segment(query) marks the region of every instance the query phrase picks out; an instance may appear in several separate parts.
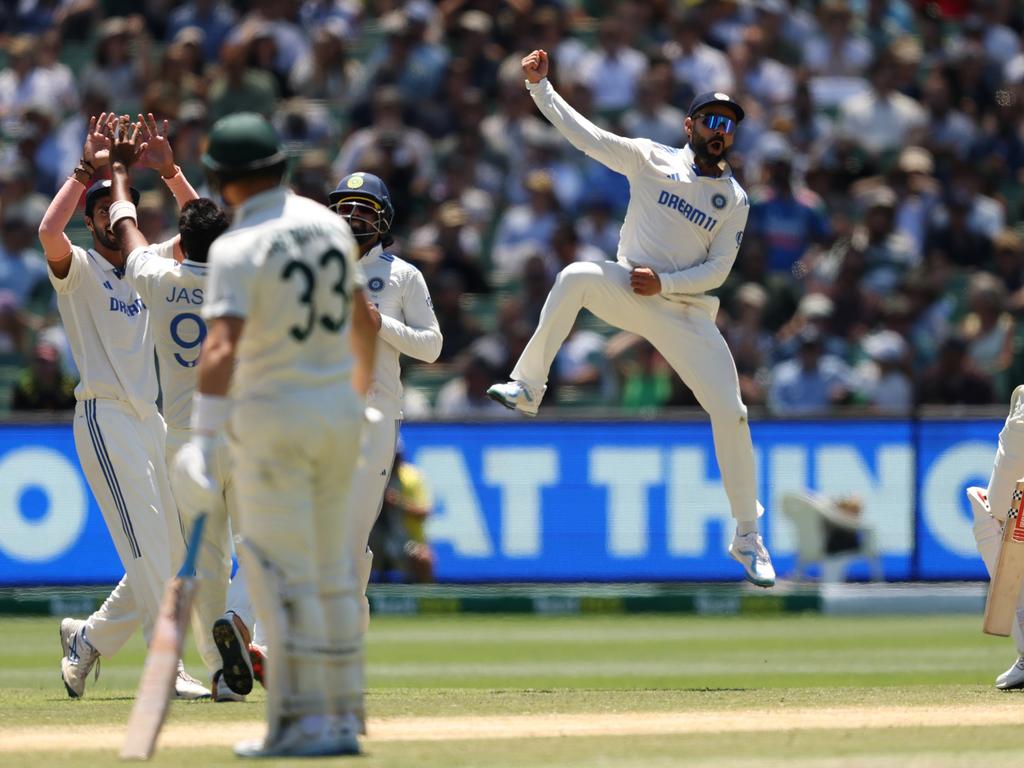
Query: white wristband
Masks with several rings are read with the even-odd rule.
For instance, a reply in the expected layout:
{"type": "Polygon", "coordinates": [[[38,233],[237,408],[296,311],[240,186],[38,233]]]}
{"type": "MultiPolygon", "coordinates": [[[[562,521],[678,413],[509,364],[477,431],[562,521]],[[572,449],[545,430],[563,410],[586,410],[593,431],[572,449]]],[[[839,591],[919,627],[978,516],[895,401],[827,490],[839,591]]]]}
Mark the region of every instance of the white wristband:
{"type": "Polygon", "coordinates": [[[111,229],[120,219],[130,218],[133,222],[137,224],[137,216],[135,204],[128,200],[117,200],[112,203],[109,208],[109,216],[111,229]]]}
{"type": "Polygon", "coordinates": [[[230,399],[224,396],[213,395],[197,392],[194,394],[190,424],[191,428],[195,433],[203,435],[216,435],[222,432],[230,413],[230,399]]]}

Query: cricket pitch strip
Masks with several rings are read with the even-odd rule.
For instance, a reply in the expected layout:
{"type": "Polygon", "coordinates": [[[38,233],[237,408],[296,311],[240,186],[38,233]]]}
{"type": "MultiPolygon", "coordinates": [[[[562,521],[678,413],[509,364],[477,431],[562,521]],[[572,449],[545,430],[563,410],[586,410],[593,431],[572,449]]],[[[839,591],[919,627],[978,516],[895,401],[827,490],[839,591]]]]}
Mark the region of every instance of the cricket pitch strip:
{"type": "MultiPolygon", "coordinates": [[[[1016,725],[1024,720],[1018,701],[995,705],[904,707],[838,707],[834,708],[612,713],[590,713],[447,717],[413,717],[370,719],[366,746],[386,742],[465,741],[607,736],[672,735],[784,731],[1016,725]]],[[[124,727],[107,725],[80,727],[62,725],[0,728],[0,753],[106,750],[123,741],[124,727]]],[[[239,740],[261,736],[264,723],[255,720],[230,723],[168,723],[160,736],[159,748],[229,747],[239,740]]]]}

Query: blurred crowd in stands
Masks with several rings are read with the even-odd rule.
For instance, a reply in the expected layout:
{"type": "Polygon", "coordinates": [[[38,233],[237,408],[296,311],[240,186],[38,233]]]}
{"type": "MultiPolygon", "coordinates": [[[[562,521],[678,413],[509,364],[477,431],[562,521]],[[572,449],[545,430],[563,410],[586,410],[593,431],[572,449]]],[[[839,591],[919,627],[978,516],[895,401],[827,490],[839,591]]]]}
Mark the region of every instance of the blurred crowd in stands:
{"type": "MultiPolygon", "coordinates": [[[[885,413],[905,413],[918,404],[1002,403],[1024,376],[1024,7],[1016,0],[441,0],[11,0],[0,7],[0,283],[0,389],[17,404],[63,403],[73,368],[56,316],[35,231],[50,199],[78,160],[88,118],[103,111],[150,112],[170,120],[177,161],[196,186],[204,184],[199,158],[211,122],[232,111],[251,109],[271,117],[293,156],[293,189],[321,201],[340,177],[354,170],[372,171],[387,181],[397,210],[395,250],[424,271],[445,337],[440,366],[408,367],[408,417],[508,415],[483,395],[488,384],[505,378],[529,337],[557,270],[575,260],[614,259],[628,187],[624,179],[573,149],[537,112],[523,84],[519,58],[534,47],[550,52],[555,86],[578,110],[613,132],[682,146],[684,110],[694,92],[725,90],[747,110],[729,161],[753,199],[749,222],[732,275],[720,291],[719,322],[737,361],[745,402],[781,415],[823,413],[851,403],[885,413]]],[[[583,315],[557,359],[547,404],[637,409],[695,404],[692,395],[646,342],[583,315]]],[[[172,236],[177,212],[162,183],[141,175],[140,223],[151,240],[172,236]]],[[[84,224],[73,240],[88,242],[84,224]]]]}

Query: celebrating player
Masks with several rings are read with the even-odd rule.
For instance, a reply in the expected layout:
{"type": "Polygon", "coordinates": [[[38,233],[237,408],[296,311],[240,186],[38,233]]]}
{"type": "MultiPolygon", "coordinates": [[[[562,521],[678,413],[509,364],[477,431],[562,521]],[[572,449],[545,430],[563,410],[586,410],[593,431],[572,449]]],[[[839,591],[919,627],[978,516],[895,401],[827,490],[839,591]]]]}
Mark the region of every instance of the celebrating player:
{"type": "Polygon", "coordinates": [[[211,246],[209,283],[202,313],[209,331],[202,351],[191,420],[194,435],[179,454],[176,467],[196,509],[204,508],[221,494],[215,471],[215,447],[230,419],[230,446],[240,517],[238,553],[248,575],[253,606],[268,640],[267,736],[259,742],[238,744],[236,754],[247,757],[357,754],[363,698],[362,645],[350,516],[344,508],[358,455],[366,392],[372,375],[376,329],[358,278],[358,247],[347,224],[321,204],[290,193],[282,184],[287,160],[267,119],[253,113],[237,113],[221,119],[213,127],[203,159],[211,184],[235,210],[232,226],[211,246]]]}
{"type": "MultiPolygon", "coordinates": [[[[184,544],[165,465],[165,424],[156,407],[158,388],[153,358],[154,344],[148,308],[124,277],[124,259],[110,221],[110,181],[100,181],[88,186],[96,169],[109,161],[108,129],[116,118],[105,114],[91,118],[81,160],[50,205],[39,229],[51,281],[58,295],[58,307],[81,379],[75,391],[77,403],[73,431],[80,462],[126,571],[124,577],[98,611],[83,621],[65,617],[59,629],[63,653],[61,673],[69,697],[83,696],[87,677],[101,655],[113,655],[128,639],[141,621],[147,645],[150,639],[166,581],[183,556],[184,544]],[[94,242],[89,251],[72,244],[64,233],[86,186],[85,221],[94,242]]],[[[176,693],[181,698],[209,697],[209,692],[179,666],[176,693]]],[[[178,177],[167,181],[176,197],[185,194],[178,177]]],[[[129,190],[135,202],[139,193],[129,190]]]]}
{"type": "Polygon", "coordinates": [[[441,350],[442,337],[424,278],[417,268],[383,249],[393,242],[390,234],[394,213],[390,195],[384,182],[373,174],[359,172],[343,177],[329,197],[330,207],[348,222],[359,246],[360,256],[359,264],[366,282],[370,313],[377,329],[378,340],[373,382],[366,402],[381,414],[381,418],[368,421],[364,428],[362,458],[353,481],[349,503],[357,525],[354,539],[356,563],[363,595],[363,633],[369,622],[369,609],[365,594],[371,571],[373,554],[367,545],[372,528],[379,513],[394,461],[398,431],[401,419],[402,386],[399,360],[401,353],[426,362],[435,362],[441,350]]]}
{"type": "Polygon", "coordinates": [[[706,294],[721,285],[730,271],[740,245],[749,210],[748,199],[725,161],[744,111],[724,92],[703,93],[693,100],[684,125],[689,145],[679,150],[644,139],[626,139],[600,129],[571,108],[548,82],[548,53],[536,49],[521,60],[529,91],[541,112],[576,147],[628,178],[632,192],[621,233],[617,262],[571,264],[560,273],[544,305],[537,328],[512,373],[512,382],[491,386],[487,395],[508,407],[536,416],[554,356],[584,307],[609,324],[636,333],[652,343],[694,393],[711,418],[717,460],[738,530],[728,551],[744,568],[747,579],[762,588],[774,585],[775,572],[756,525],[763,509],[757,500],[754,458],[746,408],[741,400],[735,363],[715,321],[719,300],[706,294]]]}
{"type": "MultiPolygon", "coordinates": [[[[987,488],[971,487],[966,491],[973,513],[973,531],[977,546],[990,577],[994,575],[1002,537],[1002,526],[1006,522],[1017,480],[1024,476],[1024,385],[1017,387],[1012,394],[1008,416],[1000,433],[993,468],[987,488]]],[[[1014,664],[996,679],[996,687],[1004,690],[1024,688],[1024,629],[1021,625],[1021,619],[1024,615],[1024,590],[1022,590],[1017,607],[1017,617],[1011,627],[1011,634],[1017,649],[1018,657],[1014,664]]]]}
{"type": "MultiPolygon", "coordinates": [[[[143,150],[162,167],[161,175],[167,178],[180,173],[166,138],[166,120],[161,134],[152,113],[135,128],[114,139],[111,151],[113,209],[119,214],[112,226],[126,257],[124,278],[137,289],[153,320],[164,416],[168,427],[166,446],[167,465],[171,468],[178,452],[190,437],[189,422],[198,358],[207,327],[199,314],[203,302],[209,245],[229,227],[226,215],[213,201],[195,196],[183,205],[179,219],[180,246],[185,258],[182,263],[160,256],[138,228],[134,209],[129,198],[129,169],[143,150]]],[[[197,559],[197,576],[203,581],[193,609],[197,646],[211,676],[214,701],[239,701],[253,688],[252,666],[248,654],[248,630],[237,620],[227,619],[233,626],[224,627],[218,622],[225,610],[232,551],[228,524],[234,507],[226,443],[219,443],[216,453],[216,469],[224,492],[214,505],[198,511],[184,503],[187,494],[175,490],[175,476],[170,477],[182,520],[190,530],[199,511],[207,514],[203,540],[197,559]],[[219,644],[214,642],[215,633],[226,633],[219,644]],[[221,645],[227,658],[221,658],[221,645]]]]}

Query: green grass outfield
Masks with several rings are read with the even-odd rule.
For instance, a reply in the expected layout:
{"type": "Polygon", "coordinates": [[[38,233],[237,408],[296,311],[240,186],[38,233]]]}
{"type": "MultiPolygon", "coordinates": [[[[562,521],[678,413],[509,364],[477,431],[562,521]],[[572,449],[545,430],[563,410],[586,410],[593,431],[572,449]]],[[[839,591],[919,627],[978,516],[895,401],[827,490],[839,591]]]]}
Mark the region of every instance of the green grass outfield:
{"type": "MultiPolygon", "coordinates": [[[[991,681],[1014,660],[1012,642],[980,634],[980,616],[866,617],[680,617],[660,616],[488,617],[436,616],[375,618],[368,641],[369,729],[365,758],[333,760],[363,767],[536,766],[766,766],[846,768],[1024,765],[1024,727],[1024,692],[996,692],[991,681]],[[659,734],[659,722],[677,723],[659,734]]],[[[113,765],[144,657],[139,639],[104,663],[98,684],[90,680],[84,700],[68,701],[59,678],[58,618],[0,618],[0,766],[113,765]]],[[[175,745],[162,747],[153,763],[168,766],[239,765],[230,753],[231,733],[249,727],[257,735],[263,713],[261,692],[244,704],[174,703],[166,730],[175,745]]],[[[186,662],[193,674],[202,671],[191,643],[186,662]]],[[[333,761],[262,761],[261,765],[327,764],[333,761]]]]}

